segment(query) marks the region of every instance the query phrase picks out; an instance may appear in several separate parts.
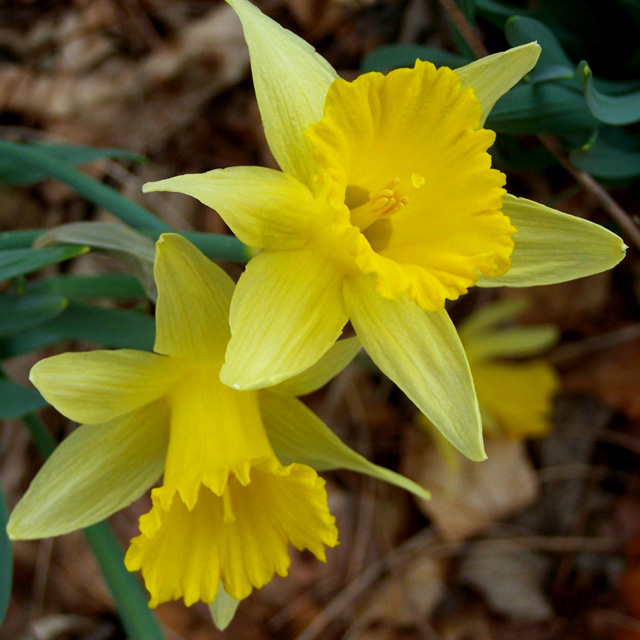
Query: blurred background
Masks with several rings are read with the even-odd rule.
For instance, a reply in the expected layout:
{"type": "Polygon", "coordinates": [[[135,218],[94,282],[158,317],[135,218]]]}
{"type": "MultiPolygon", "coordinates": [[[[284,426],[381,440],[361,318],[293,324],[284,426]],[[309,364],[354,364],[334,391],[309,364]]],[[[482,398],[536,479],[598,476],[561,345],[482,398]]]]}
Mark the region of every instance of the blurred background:
{"type": "MultiPolygon", "coordinates": [[[[486,125],[499,133],[493,163],[506,173],[509,191],[604,225],[622,236],[631,250],[616,270],[570,283],[519,291],[474,290],[449,308],[459,327],[494,304],[504,305],[491,331],[516,331],[515,348],[476,356],[476,373],[483,406],[489,461],[469,464],[441,443],[406,398],[362,357],[324,389],[305,399],[348,443],[372,460],[408,474],[433,492],[431,504],[419,503],[399,490],[347,472],[327,474],[330,503],[340,531],[340,547],[329,551],[326,566],[295,551],[289,578],[278,578],[244,602],[224,636],[236,639],[461,640],[640,639],[640,271],[638,230],[640,158],[640,2],[636,0],[586,1],[419,0],[255,0],[264,12],[314,45],[346,79],[361,72],[411,66],[416,57],[455,67],[474,59],[484,48],[492,53],[535,39],[544,50],[536,71],[498,103],[486,125]]],[[[59,156],[148,209],[179,231],[228,232],[218,215],[187,196],[164,193],[141,194],[143,182],[233,165],[275,166],[265,141],[250,76],[249,59],[240,24],[230,7],[214,0],[4,0],[0,5],[0,139],[29,144],[55,143],[59,156]],[[123,150],[91,162],[67,144],[123,150]]],[[[54,539],[14,543],[14,584],[0,638],[8,640],[113,640],[127,637],[98,565],[80,532],[54,539]]],[[[61,181],[26,174],[0,153],[0,232],[52,228],[70,222],[114,219],[61,181]]],[[[10,509],[23,494],[42,461],[21,419],[6,417],[0,432],[0,480],[10,509]]],[[[169,639],[201,640],[220,637],[204,605],[187,608],[180,602],[161,605],[156,611],[169,639]]],[[[0,336],[0,357],[9,380],[26,385],[30,367],[43,356],[70,349],[94,347],[102,341],[75,336],[43,349],[20,349],[0,336]]],[[[27,275],[26,283],[61,275],[118,273],[124,267],[110,256],[94,253],[27,275]]],[[[146,497],[110,520],[123,547],[137,531],[137,517],[148,509],[146,497]]],[[[91,304],[150,313],[142,292],[121,303],[105,298],[91,304]]],[[[40,413],[57,440],[73,426],[48,407],[40,413]]],[[[229,263],[229,272],[237,278],[242,267],[229,263]]]]}

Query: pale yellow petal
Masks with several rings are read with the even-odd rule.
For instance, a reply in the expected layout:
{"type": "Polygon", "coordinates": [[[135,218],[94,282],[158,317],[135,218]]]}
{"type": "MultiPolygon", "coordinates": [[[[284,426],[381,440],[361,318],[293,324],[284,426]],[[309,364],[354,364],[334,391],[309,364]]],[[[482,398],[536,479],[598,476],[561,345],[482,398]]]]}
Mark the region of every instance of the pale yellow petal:
{"type": "Polygon", "coordinates": [[[8,525],[9,535],[15,539],[29,539],[51,537],[85,527],[100,521],[130,504],[159,479],[162,472],[168,441],[168,406],[164,400],[160,400],[104,424],[81,426],[60,444],[35,477],[25,495],[15,507],[8,525]]]}
{"type": "Polygon", "coordinates": [[[299,396],[309,394],[322,387],[343,370],[353,359],[361,349],[360,343],[356,337],[339,340],[313,365],[305,371],[271,388],[270,390],[287,395],[299,396]]]}
{"type": "Polygon", "coordinates": [[[472,370],[480,404],[497,425],[502,435],[514,439],[543,436],[551,430],[552,422],[553,398],[560,386],[559,376],[547,362],[537,361],[522,363],[485,362],[473,363],[472,370]]]}
{"type": "Polygon", "coordinates": [[[241,19],[250,54],[253,81],[269,147],[282,170],[310,186],[316,171],[309,143],[304,136],[305,128],[322,118],[326,93],[337,76],[336,72],[326,60],[316,53],[313,47],[263,14],[247,0],[228,0],[241,19]]]}
{"type": "Polygon", "coordinates": [[[515,319],[520,313],[526,309],[529,303],[527,297],[519,297],[498,299],[482,306],[474,311],[461,322],[457,326],[459,335],[463,341],[473,339],[477,336],[486,334],[488,332],[495,331],[498,326],[502,324],[515,319]]]}
{"type": "Polygon", "coordinates": [[[220,582],[215,600],[209,606],[209,610],[213,621],[217,629],[224,631],[233,619],[240,603],[240,601],[232,597],[226,592],[222,583],[220,582]]]}
{"type": "Polygon", "coordinates": [[[187,174],[143,185],[143,192],[162,191],[178,192],[194,197],[207,206],[217,211],[237,237],[248,246],[269,249],[292,249],[301,247],[307,240],[318,204],[313,199],[310,190],[293,177],[276,170],[259,167],[233,167],[225,169],[220,169],[201,174],[187,174]]]}
{"type": "Polygon", "coordinates": [[[595,274],[612,268],[624,258],[626,247],[620,237],[603,227],[588,221],[550,208],[529,200],[508,195],[503,199],[503,210],[517,230],[513,237],[515,245],[511,258],[513,267],[504,275],[497,277],[481,277],[477,284],[486,287],[505,286],[522,287],[553,284],[595,274]]]}
{"type": "Polygon", "coordinates": [[[232,336],[228,346],[225,364],[221,371],[221,379],[225,384],[241,389],[254,389],[274,385],[303,371],[318,361],[338,338],[347,319],[342,297],[343,275],[328,259],[309,250],[303,249],[297,251],[275,252],[264,251],[252,259],[240,279],[232,302],[230,320],[232,336]]]}
{"type": "Polygon", "coordinates": [[[345,298],[351,320],[366,351],[375,363],[390,379],[396,383],[452,444],[473,461],[485,459],[480,418],[474,387],[465,353],[454,326],[445,311],[425,312],[416,304],[406,298],[387,300],[378,295],[371,280],[356,278],[346,281],[345,298]]]}
{"type": "Polygon", "coordinates": [[[506,328],[479,336],[469,341],[465,341],[462,335],[465,350],[470,361],[492,358],[507,358],[530,357],[541,353],[551,348],[558,342],[560,335],[559,329],[555,325],[548,324],[544,325],[506,328]]]}
{"type": "Polygon", "coordinates": [[[201,253],[194,245],[178,234],[162,234],[156,245],[155,278],[158,289],[158,300],[156,310],[156,339],[154,348],[156,352],[178,358],[185,358],[192,361],[221,362],[230,335],[228,325],[229,307],[234,288],[233,281],[224,271],[201,253]]]}
{"type": "Polygon", "coordinates": [[[342,442],[314,413],[299,400],[274,393],[269,390],[262,390],[259,395],[260,406],[266,430],[278,458],[285,464],[296,462],[308,465],[319,471],[343,468],[367,475],[406,490],[423,499],[431,497],[428,491],[402,475],[372,463],[342,442]]]}
{"type": "Polygon", "coordinates": [[[472,87],[482,106],[481,126],[483,125],[495,103],[525,75],[535,66],[542,49],[535,41],[506,51],[487,56],[455,70],[455,72],[460,78],[464,87],[472,87]]]}
{"type": "Polygon", "coordinates": [[[86,424],[97,424],[109,421],[152,402],[167,393],[180,373],[179,367],[171,359],[153,353],[124,349],[112,351],[100,350],[78,353],[66,353],[41,360],[31,370],[30,379],[49,403],[69,419],[86,424]]]}

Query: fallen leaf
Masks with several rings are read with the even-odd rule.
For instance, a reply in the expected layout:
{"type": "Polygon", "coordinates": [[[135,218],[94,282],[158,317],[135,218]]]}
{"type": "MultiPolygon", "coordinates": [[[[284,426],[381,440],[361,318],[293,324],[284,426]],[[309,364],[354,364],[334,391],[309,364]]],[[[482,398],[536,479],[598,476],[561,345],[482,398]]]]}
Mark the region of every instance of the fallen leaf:
{"type": "Polygon", "coordinates": [[[538,494],[538,485],[535,473],[522,442],[490,440],[486,441],[487,460],[478,463],[459,456],[459,462],[453,469],[426,436],[414,430],[408,430],[404,448],[403,472],[433,493],[430,501],[417,500],[418,508],[430,518],[445,537],[451,540],[462,540],[478,532],[525,507],[535,500],[538,494]]]}

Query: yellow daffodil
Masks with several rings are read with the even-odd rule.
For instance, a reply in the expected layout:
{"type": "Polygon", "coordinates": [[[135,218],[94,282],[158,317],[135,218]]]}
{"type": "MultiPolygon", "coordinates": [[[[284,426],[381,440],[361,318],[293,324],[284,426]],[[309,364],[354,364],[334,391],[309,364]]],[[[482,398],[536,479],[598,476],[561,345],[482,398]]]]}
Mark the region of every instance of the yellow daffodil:
{"type": "Polygon", "coordinates": [[[426,492],[406,478],[370,463],[343,443],[293,395],[307,393],[324,384],[353,358],[359,347],[355,338],[338,342],[314,368],[271,389],[239,392],[220,383],[219,374],[229,336],[228,313],[234,286],[230,278],[180,235],[166,234],[157,243],[154,273],[158,294],[154,353],[126,350],[63,354],[42,360],[32,369],[31,380],[57,410],[83,425],[64,441],[48,460],[11,516],[7,531],[14,540],[53,536],[92,524],[131,503],[163,475],[162,486],[151,490],[152,509],[140,518],[140,535],[132,540],[124,562],[131,571],[140,570],[151,596],[150,606],[180,597],[188,604],[213,601],[218,592],[239,600],[271,580],[274,574],[286,575],[290,564],[288,543],[325,560],[325,548],[337,545],[337,529],[328,508],[326,490],[315,469],[346,467],[384,479],[424,497],[426,492]]]}
{"type": "Polygon", "coordinates": [[[484,458],[479,414],[469,366],[457,333],[444,309],[445,299],[455,299],[472,286],[529,286],[569,280],[611,268],[623,258],[624,245],[618,237],[597,225],[504,193],[505,176],[491,167],[490,148],[495,134],[482,127],[494,103],[534,66],[541,48],[534,43],[484,58],[454,71],[417,60],[413,69],[398,69],[387,74],[367,73],[348,83],[306,43],[268,18],[247,0],[228,0],[241,19],[251,56],[252,74],[268,143],[282,171],[256,167],[237,167],[184,176],[145,185],[145,191],[174,191],[188,194],[217,210],[235,234],[248,245],[261,249],[241,277],[230,310],[231,337],[221,375],[222,382],[239,389],[254,389],[276,384],[306,369],[328,351],[349,319],[371,359],[403,390],[456,447],[473,459],[484,458]]]}
{"type": "Polygon", "coordinates": [[[527,358],[538,355],[553,346],[558,340],[558,329],[553,325],[502,327],[503,322],[512,320],[526,305],[526,300],[521,298],[490,303],[468,317],[459,327],[459,334],[469,361],[476,390],[485,433],[498,438],[520,439],[544,436],[550,431],[552,424],[553,399],[560,387],[559,376],[549,362],[542,358],[523,361],[513,358],[527,358]]]}

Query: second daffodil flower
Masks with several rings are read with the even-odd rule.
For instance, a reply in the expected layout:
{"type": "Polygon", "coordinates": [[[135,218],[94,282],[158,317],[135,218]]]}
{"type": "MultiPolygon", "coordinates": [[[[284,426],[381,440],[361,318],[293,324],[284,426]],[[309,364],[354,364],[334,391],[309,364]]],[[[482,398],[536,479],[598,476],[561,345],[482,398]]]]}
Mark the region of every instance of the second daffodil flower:
{"type": "Polygon", "coordinates": [[[132,540],[125,561],[128,569],[141,571],[153,605],[182,597],[188,606],[198,601],[212,602],[221,589],[238,601],[271,580],[275,574],[286,575],[290,564],[288,544],[310,551],[323,561],[326,547],[336,546],[339,536],[327,504],[325,484],[314,469],[345,467],[378,477],[425,497],[426,492],[404,477],[374,465],[346,446],[294,395],[307,393],[326,383],[352,359],[360,345],[353,339],[338,342],[312,369],[272,389],[239,392],[220,383],[219,374],[229,336],[228,313],[234,286],[230,278],[181,236],[166,233],[157,243],[154,274],[158,290],[155,353],[127,350],[68,353],[41,360],[32,370],[31,380],[53,406],[70,419],[84,424],[63,442],[45,464],[11,516],[7,531],[14,540],[55,536],[95,523],[131,503],[163,475],[162,486],[151,491],[152,509],[140,518],[140,535],[132,540]]]}
{"type": "Polygon", "coordinates": [[[444,308],[445,300],[457,298],[471,286],[529,286],[565,281],[611,268],[624,257],[624,245],[618,237],[597,225],[504,193],[505,175],[492,168],[488,149],[494,142],[494,133],[482,127],[494,103],[535,65],[541,47],[533,43],[482,59],[454,71],[417,60],[414,69],[398,69],[387,74],[367,73],[350,82],[338,78],[335,70],[306,43],[268,18],[247,0],[228,0],[239,16],[251,54],[252,74],[268,143],[282,171],[240,166],[146,184],[146,191],[178,191],[193,196],[216,209],[241,241],[263,250],[251,260],[239,282],[231,308],[231,337],[220,379],[237,389],[254,389],[278,383],[311,366],[331,347],[349,319],[368,354],[455,446],[472,459],[484,458],[479,411],[468,364],[457,334],[444,308]]]}

